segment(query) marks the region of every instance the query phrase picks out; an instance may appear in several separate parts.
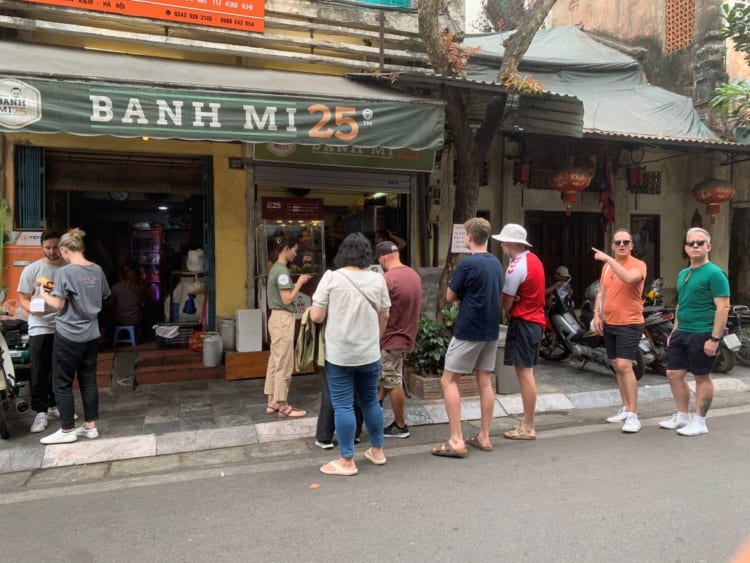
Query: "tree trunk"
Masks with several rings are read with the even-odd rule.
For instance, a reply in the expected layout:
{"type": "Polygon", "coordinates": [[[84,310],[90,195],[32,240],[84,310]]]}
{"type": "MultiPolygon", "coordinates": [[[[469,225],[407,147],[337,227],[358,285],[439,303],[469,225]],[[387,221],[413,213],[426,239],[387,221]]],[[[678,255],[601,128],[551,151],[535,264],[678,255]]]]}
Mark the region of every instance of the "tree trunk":
{"type": "Polygon", "coordinates": [[[505,50],[499,76],[505,72],[516,73],[518,69],[521,59],[526,52],[533,38],[557,0],[537,0],[534,4],[529,14],[523,21],[516,32],[505,42],[505,50]]]}
{"type": "MultiPolygon", "coordinates": [[[[461,224],[475,216],[477,211],[480,169],[496,136],[502,121],[508,94],[498,95],[488,103],[483,121],[475,133],[471,126],[468,113],[470,92],[444,84],[441,91],[446,104],[446,125],[452,135],[456,158],[456,173],[455,198],[453,212],[453,224],[461,224]]],[[[439,74],[450,75],[451,67],[438,18],[443,0],[418,0],[417,7],[420,34],[434,70],[439,74]]],[[[556,0],[538,0],[517,32],[506,43],[506,50],[501,69],[515,72],[533,37],[556,0]]],[[[440,318],[440,310],[448,308],[446,290],[455,270],[459,255],[451,253],[450,244],[439,284],[438,292],[437,317],[440,318]]]]}

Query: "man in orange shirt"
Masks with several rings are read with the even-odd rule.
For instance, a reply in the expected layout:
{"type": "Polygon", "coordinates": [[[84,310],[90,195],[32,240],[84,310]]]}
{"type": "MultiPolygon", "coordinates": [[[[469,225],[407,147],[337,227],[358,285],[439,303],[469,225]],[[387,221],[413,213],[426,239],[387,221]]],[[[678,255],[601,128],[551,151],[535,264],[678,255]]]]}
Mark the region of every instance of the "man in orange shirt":
{"type": "Polygon", "coordinates": [[[632,234],[626,229],[619,229],[614,233],[612,244],[613,257],[602,251],[593,247],[594,259],[604,263],[594,309],[594,326],[599,333],[604,335],[608,358],[615,372],[623,406],[616,415],[608,418],[608,422],[623,422],[622,432],[635,433],[642,429],[637,413],[637,400],[638,386],[632,365],[643,331],[643,316],[642,293],[647,273],[646,264],[632,256],[632,234]]]}

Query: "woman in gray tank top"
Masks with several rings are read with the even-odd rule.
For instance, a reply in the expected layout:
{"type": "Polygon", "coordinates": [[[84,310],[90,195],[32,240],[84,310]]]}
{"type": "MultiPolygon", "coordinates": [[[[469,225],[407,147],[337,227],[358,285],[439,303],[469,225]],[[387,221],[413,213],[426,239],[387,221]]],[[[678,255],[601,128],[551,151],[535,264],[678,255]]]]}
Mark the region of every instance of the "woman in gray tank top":
{"type": "Polygon", "coordinates": [[[98,315],[102,307],[102,300],[110,296],[110,290],[104,273],[100,266],[84,258],[84,231],[74,227],[62,235],[59,245],[61,254],[67,264],[56,271],[53,290],[43,289],[41,295],[49,306],[60,312],[56,318],[55,341],[53,348],[53,387],[60,414],[61,428],[52,434],[41,439],[41,444],[55,444],[75,442],[79,437],[95,438],[99,435],[96,426],[98,415],[98,390],[96,380],[96,372],[99,337],[98,315]],[[76,429],[74,423],[74,412],[73,381],[77,374],[84,412],[84,424],[76,429]]]}

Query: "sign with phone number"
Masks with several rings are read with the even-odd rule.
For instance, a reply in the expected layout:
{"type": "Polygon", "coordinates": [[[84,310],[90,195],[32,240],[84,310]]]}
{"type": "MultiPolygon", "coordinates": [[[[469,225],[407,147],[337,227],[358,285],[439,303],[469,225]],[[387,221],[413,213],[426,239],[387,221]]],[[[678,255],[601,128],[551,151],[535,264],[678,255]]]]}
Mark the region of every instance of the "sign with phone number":
{"type": "Polygon", "coordinates": [[[57,6],[73,9],[86,10],[161,20],[254,32],[264,32],[265,0],[170,0],[166,1],[150,0],[21,0],[26,2],[57,6]]]}

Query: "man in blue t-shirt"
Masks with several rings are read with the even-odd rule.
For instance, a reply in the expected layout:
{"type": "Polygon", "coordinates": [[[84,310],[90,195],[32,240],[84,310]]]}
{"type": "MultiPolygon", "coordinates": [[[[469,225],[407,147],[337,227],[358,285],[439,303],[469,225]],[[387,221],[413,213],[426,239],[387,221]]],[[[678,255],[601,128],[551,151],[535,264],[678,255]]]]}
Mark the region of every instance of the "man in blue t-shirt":
{"type": "Polygon", "coordinates": [[[711,237],[707,230],[696,227],[687,231],[684,246],[691,264],[677,275],[677,306],[673,332],[668,339],[667,358],[667,374],[677,410],[671,419],[660,422],[660,427],[676,431],[683,436],[694,436],[708,433],[705,418],[713,400],[714,388],[710,375],[714,365],[730,308],[730,288],[727,276],[718,266],[709,261],[708,255],[711,250],[711,237]],[[694,375],[696,408],[695,415],[691,418],[689,414],[690,390],[685,379],[688,370],[694,375]]]}
{"type": "Polygon", "coordinates": [[[432,455],[447,457],[466,457],[468,444],[485,451],[494,449],[488,437],[494,412],[494,394],[491,379],[495,366],[500,319],[499,313],[501,288],[503,284],[503,269],[498,259],[487,251],[487,245],[491,230],[490,222],[481,218],[472,218],[465,223],[466,243],[472,254],[458,263],[447,291],[448,302],[460,300],[459,311],[454,327],[453,335],[446,354],[445,365],[441,381],[450,430],[449,440],[433,448],[432,455]],[[461,425],[461,400],[458,384],[461,375],[475,372],[480,396],[481,419],[480,432],[464,441],[461,425]]]}

